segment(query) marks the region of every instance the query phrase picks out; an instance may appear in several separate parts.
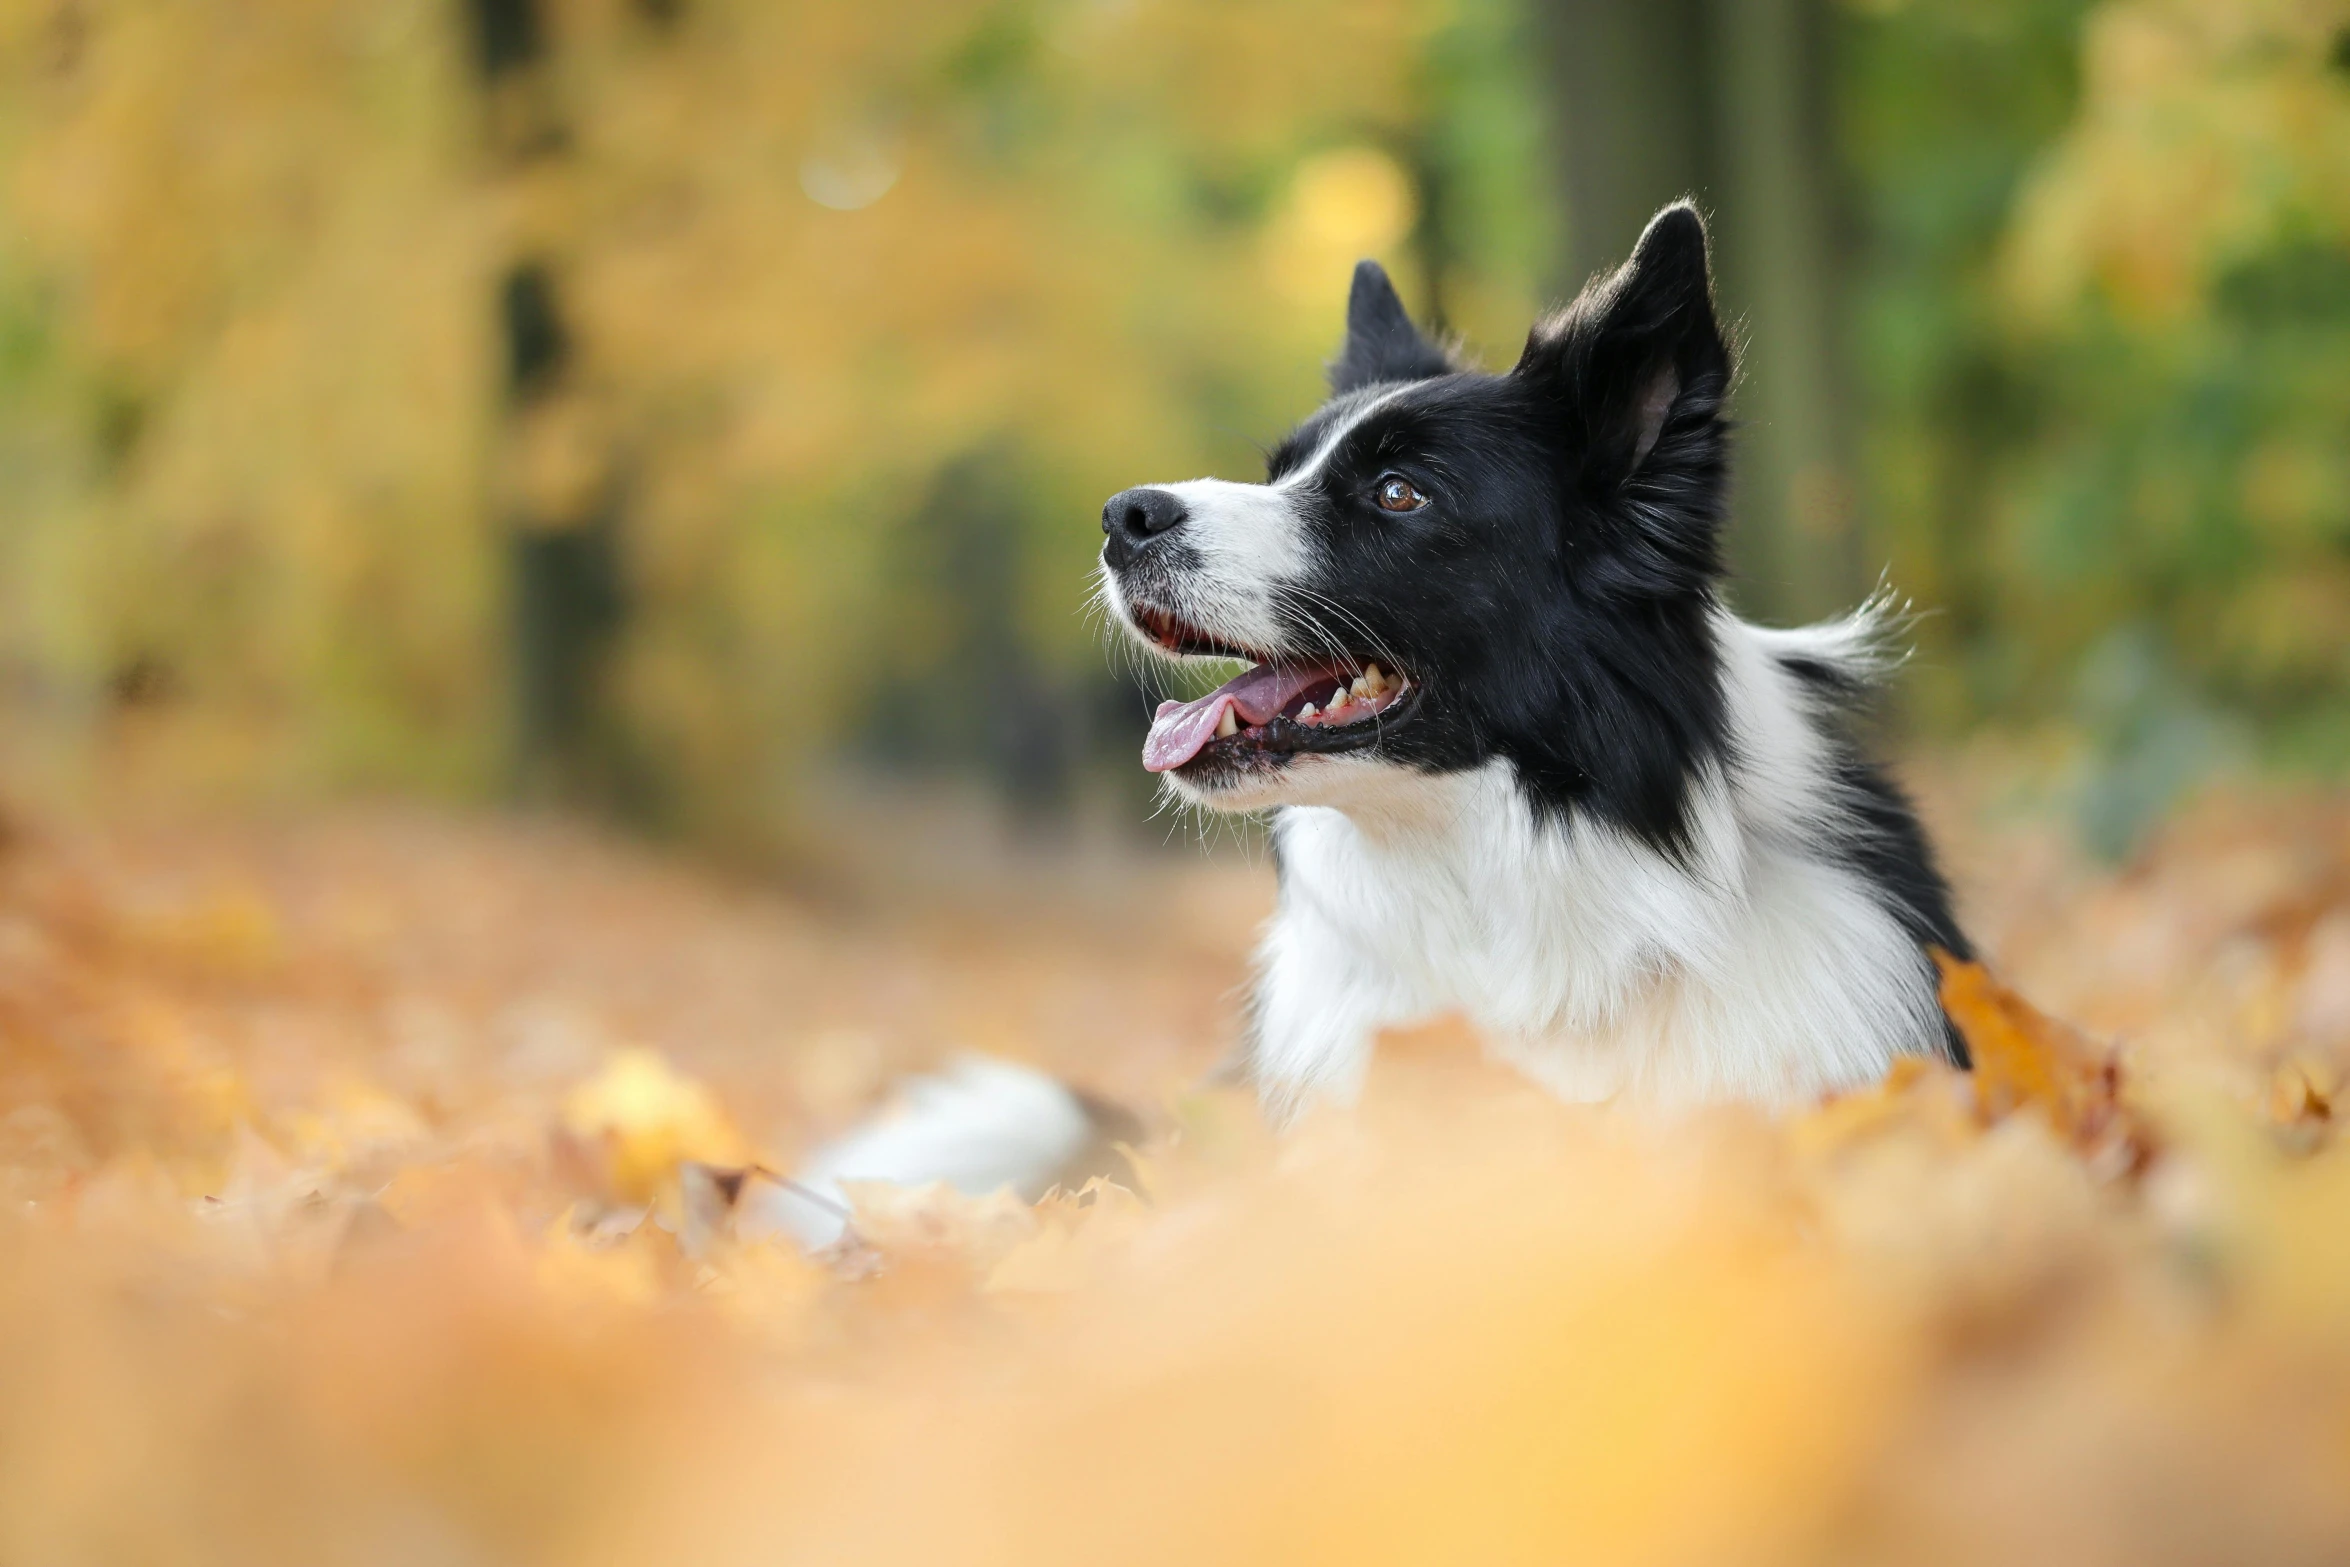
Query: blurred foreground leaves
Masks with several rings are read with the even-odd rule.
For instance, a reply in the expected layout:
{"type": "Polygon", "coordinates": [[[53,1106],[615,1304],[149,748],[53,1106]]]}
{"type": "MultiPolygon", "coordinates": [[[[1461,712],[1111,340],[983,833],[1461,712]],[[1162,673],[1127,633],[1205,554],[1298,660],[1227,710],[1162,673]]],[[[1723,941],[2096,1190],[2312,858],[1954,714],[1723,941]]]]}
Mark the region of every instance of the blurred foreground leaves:
{"type": "Polygon", "coordinates": [[[1114,935],[1006,904],[991,928],[878,912],[832,920],[564,834],[373,815],[259,831],[29,829],[0,867],[0,1557],[40,1562],[1234,1561],[2334,1561],[2350,1541],[2350,1160],[2334,1125],[2350,1033],[2350,815],[2319,801],[2213,801],[2116,881],[2004,828],[2004,888],[1980,913],[1988,948],[2083,1018],[2143,1018],[2109,1042],[2054,1021],[1973,967],[1952,966],[1946,992],[1983,1068],[1972,1079],[1926,1063],[1782,1122],[1731,1109],[1662,1121],[1550,1103],[1443,1026],[1389,1042],[1363,1109],[1270,1142],[1244,1102],[1180,1090],[1216,1050],[1260,886],[1251,872],[1137,867],[1114,935]],[[1156,1110],[1130,1186],[1100,1183],[1040,1203],[864,1189],[851,1244],[811,1261],[760,1218],[796,1152],[881,1096],[889,1074],[968,1043],[1038,1059],[1156,1110]]]}

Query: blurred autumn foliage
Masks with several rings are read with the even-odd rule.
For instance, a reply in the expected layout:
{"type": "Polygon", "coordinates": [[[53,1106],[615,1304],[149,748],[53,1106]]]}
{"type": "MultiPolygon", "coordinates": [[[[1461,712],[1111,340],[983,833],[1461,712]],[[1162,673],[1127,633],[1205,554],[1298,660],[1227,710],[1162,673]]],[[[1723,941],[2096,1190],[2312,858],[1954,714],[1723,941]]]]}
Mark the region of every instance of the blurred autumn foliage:
{"type": "MultiPolygon", "coordinates": [[[[1252,470],[1255,448],[1311,403],[1353,257],[1383,256],[1417,307],[1503,363],[1539,302],[1567,289],[1534,0],[755,5],[727,0],[259,0],[232,8],[11,0],[0,20],[0,688],[18,761],[114,768],[239,798],[365,788],[549,792],[738,845],[768,838],[808,768],[850,749],[896,763],[959,758],[1057,802],[1090,755],[1127,744],[1136,702],[1105,676],[1078,608],[1098,498],[1138,478],[1252,470]]],[[[1930,607],[1912,712],[1929,726],[2056,716],[2083,723],[2124,772],[2111,804],[2125,839],[2246,720],[2300,756],[2339,750],[2344,666],[2350,93],[2342,6],[2317,0],[1879,0],[1832,8],[1834,145],[1850,210],[1860,483],[1796,476],[1868,530],[1852,559],[1930,607]]]]}
{"type": "MultiPolygon", "coordinates": [[[[1448,132],[1435,79],[1452,59],[1493,78],[1505,25],[1488,0],[1226,6],[641,4],[620,0],[152,8],[27,0],[1,18],[6,467],[5,658],[17,707],[72,730],[128,697],[170,713],[172,772],[242,790],[359,782],[481,792],[502,779],[514,691],[505,600],[513,531],[578,525],[600,491],[617,496],[627,622],[598,691],[647,811],[712,831],[754,831],[798,766],[851,730],[872,660],[940,639],[889,578],[894,533],[967,498],[933,483],[971,453],[1014,454],[995,611],[1024,661],[1060,681],[1102,678],[1080,603],[1100,497],[1137,479],[1253,464],[1253,446],[1310,400],[1358,253],[1401,255],[1418,200],[1402,157],[1481,158],[1455,188],[1451,227],[1465,256],[1444,297],[1460,325],[1512,334],[1534,306],[1531,199],[1502,185],[1524,159],[1506,101],[1468,105],[1448,132]],[[520,279],[540,344],[508,350],[497,304],[520,279]]],[[[917,671],[953,678],[951,645],[917,671]]]]}

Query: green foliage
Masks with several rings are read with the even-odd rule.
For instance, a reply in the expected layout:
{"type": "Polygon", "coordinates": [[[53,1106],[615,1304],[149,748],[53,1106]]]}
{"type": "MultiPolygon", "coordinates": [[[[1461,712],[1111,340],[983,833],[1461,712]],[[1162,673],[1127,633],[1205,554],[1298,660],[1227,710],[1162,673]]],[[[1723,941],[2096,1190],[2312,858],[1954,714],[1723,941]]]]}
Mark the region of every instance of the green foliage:
{"type": "Polygon", "coordinates": [[[1922,1],[1859,19],[1853,27],[1849,142],[1866,188],[1874,250],[1860,321],[1874,408],[1869,434],[1879,506],[1902,587],[1944,613],[1927,621],[1926,709],[1943,722],[2065,713],[2099,662],[2125,643],[2182,710],[2218,703],[2303,742],[2350,726],[2350,242],[2350,80],[2337,63],[2350,8],[2266,0],[1922,1]]]}

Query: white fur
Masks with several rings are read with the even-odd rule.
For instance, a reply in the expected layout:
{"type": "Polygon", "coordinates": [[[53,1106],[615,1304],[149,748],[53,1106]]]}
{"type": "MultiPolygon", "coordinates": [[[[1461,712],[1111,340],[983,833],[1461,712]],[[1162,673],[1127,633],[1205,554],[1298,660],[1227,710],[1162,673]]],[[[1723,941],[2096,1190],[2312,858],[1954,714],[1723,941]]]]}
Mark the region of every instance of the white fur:
{"type": "Polygon", "coordinates": [[[1561,826],[1538,823],[1503,762],[1467,774],[1425,775],[1351,756],[1302,757],[1278,787],[1289,802],[1274,821],[1284,871],[1281,901],[1260,945],[1254,1066],[1269,1109],[1285,1116],[1316,1097],[1354,1094],[1379,1030],[1457,1011],[1481,1027],[1496,1053],[1563,1098],[1680,1104],[1725,1098],[1779,1104],[1874,1079],[1899,1051],[1936,1048],[1942,1024],[1917,944],[1833,851],[1842,804],[1807,692],[1778,662],[1793,653],[1857,670],[1874,644],[1875,609],[1843,622],[1796,631],[1764,631],[1722,612],[1717,620],[1734,761],[1697,788],[1690,853],[1679,863],[1620,831],[1579,818],[1561,826]]]}
{"type": "Polygon", "coordinates": [[[1181,574],[1179,601],[1164,606],[1212,635],[1243,647],[1271,650],[1283,641],[1276,605],[1276,584],[1305,578],[1310,568],[1308,535],[1291,496],[1273,487],[1207,478],[1157,486],[1183,500],[1187,512],[1180,538],[1198,556],[1198,566],[1181,574]]]}
{"type": "Polygon", "coordinates": [[[962,1192],[982,1196],[1007,1186],[1034,1201],[1093,1138],[1093,1120],[1075,1096],[1055,1079],[1026,1067],[988,1057],[959,1056],[939,1075],[907,1081],[892,1112],[861,1124],[811,1157],[795,1174],[793,1186],[776,1189],[764,1220],[813,1250],[832,1244],[844,1231],[849,1206],[843,1183],[869,1181],[920,1186],[942,1181],[962,1192]]]}
{"type": "Polygon", "coordinates": [[[1376,387],[1337,399],[1334,403],[1342,415],[1333,421],[1331,428],[1307,459],[1282,476],[1272,488],[1286,490],[1301,488],[1310,482],[1353,430],[1386,405],[1413,389],[1411,382],[1376,387]]]}

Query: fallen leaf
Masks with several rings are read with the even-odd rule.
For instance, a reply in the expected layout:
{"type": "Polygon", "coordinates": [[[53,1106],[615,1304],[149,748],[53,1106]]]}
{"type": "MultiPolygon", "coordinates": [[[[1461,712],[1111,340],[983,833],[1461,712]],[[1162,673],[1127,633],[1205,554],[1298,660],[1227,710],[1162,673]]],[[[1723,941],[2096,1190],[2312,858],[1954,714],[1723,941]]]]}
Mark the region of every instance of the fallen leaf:
{"type": "Polygon", "coordinates": [[[2094,1044],[2081,1031],[2043,1012],[1994,979],[1982,964],[1961,961],[1937,949],[1943,1008],[1968,1042],[1977,1109],[1988,1123],[2029,1108],[2043,1115],[2108,1175],[2132,1174],[2142,1169],[2154,1146],[2150,1130],[2123,1101],[2123,1073],[2117,1052],[2094,1044]]]}
{"type": "Polygon", "coordinates": [[[624,1201],[652,1201],[681,1164],[690,1159],[717,1166],[746,1163],[747,1146],[706,1086],[680,1073],[658,1052],[633,1047],[616,1052],[598,1075],[576,1086],[563,1101],[561,1128],[587,1147],[603,1150],[603,1173],[613,1193],[624,1201]]]}

